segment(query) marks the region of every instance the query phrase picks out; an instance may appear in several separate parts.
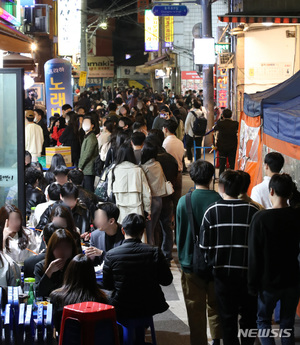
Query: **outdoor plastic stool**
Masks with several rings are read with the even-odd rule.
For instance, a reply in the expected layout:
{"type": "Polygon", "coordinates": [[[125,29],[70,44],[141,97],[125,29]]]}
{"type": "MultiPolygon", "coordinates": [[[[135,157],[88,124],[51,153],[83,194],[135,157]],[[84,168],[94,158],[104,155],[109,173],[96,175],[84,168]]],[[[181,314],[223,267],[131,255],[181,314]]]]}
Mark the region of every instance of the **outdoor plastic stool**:
{"type": "Polygon", "coordinates": [[[95,302],[84,302],[81,303],[70,305],[64,307],[61,325],[61,330],[60,334],[59,345],[91,345],[95,344],[100,345],[119,345],[119,341],[117,327],[115,310],[113,306],[108,305],[95,302]]]}
{"type": "Polygon", "coordinates": [[[157,345],[156,340],[155,327],[154,329],[153,316],[148,317],[127,319],[121,319],[117,322],[122,326],[123,330],[123,345],[145,345],[145,332],[146,328],[150,327],[152,340],[152,345],[157,345]]]}

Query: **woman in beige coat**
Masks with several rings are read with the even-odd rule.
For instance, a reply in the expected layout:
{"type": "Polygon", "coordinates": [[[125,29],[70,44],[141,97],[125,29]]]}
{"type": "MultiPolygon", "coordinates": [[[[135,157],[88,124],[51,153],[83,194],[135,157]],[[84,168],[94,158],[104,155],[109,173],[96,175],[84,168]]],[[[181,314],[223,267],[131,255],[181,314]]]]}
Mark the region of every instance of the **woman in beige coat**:
{"type": "Polygon", "coordinates": [[[145,216],[145,211],[150,219],[151,215],[151,191],[144,172],[141,167],[137,166],[135,163],[134,153],[131,145],[126,143],[127,144],[122,144],[117,153],[117,156],[114,168],[109,172],[108,179],[108,195],[110,196],[112,191],[116,200],[116,204],[120,210],[120,215],[118,221],[120,224],[127,214],[136,213],[145,216]]]}
{"type": "Polygon", "coordinates": [[[158,148],[149,143],[146,138],[142,151],[141,166],[146,175],[147,180],[151,190],[152,199],[151,204],[151,220],[147,222],[146,226],[147,238],[147,243],[155,246],[155,236],[154,234],[157,223],[160,217],[162,206],[162,196],[166,196],[166,179],[160,163],[156,160],[158,152],[158,148]]]}

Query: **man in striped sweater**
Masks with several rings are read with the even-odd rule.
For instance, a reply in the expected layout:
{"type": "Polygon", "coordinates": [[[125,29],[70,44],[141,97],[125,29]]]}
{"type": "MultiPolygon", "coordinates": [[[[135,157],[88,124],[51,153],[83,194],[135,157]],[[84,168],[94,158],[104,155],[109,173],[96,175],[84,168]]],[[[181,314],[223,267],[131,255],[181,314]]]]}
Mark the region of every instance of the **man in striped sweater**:
{"type": "MultiPolygon", "coordinates": [[[[248,233],[251,220],[253,216],[259,209],[252,204],[238,199],[243,183],[243,178],[239,172],[231,170],[226,170],[221,176],[219,182],[219,191],[223,198],[223,200],[215,202],[205,212],[200,231],[200,247],[204,253],[205,259],[208,265],[213,268],[216,294],[223,331],[223,339],[224,345],[236,345],[240,344],[238,337],[238,315],[241,314],[240,325],[240,329],[256,329],[257,298],[249,295],[247,289],[248,253],[248,233]]],[[[255,338],[242,338],[242,344],[253,344],[255,340],[255,338]]]]}

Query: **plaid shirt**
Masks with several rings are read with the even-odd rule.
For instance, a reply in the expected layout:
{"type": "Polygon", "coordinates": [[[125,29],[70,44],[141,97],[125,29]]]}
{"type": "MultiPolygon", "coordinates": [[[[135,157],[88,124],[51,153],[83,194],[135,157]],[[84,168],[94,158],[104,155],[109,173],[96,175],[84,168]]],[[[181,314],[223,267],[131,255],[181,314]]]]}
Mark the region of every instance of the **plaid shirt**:
{"type": "Polygon", "coordinates": [[[213,268],[215,276],[239,276],[246,277],[248,268],[248,235],[250,223],[253,216],[258,210],[256,206],[244,201],[235,199],[233,200],[222,200],[215,203],[209,207],[204,215],[200,231],[200,247],[204,252],[205,259],[208,265],[213,268]]]}

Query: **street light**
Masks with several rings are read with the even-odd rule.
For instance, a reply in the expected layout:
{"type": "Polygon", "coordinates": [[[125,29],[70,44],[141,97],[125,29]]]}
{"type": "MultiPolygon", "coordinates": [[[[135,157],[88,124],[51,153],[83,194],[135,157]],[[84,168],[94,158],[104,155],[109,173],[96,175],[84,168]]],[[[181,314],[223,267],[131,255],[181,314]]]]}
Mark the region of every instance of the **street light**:
{"type": "Polygon", "coordinates": [[[101,29],[106,30],[107,30],[108,26],[108,23],[105,21],[104,21],[100,23],[99,26],[101,29]]]}

